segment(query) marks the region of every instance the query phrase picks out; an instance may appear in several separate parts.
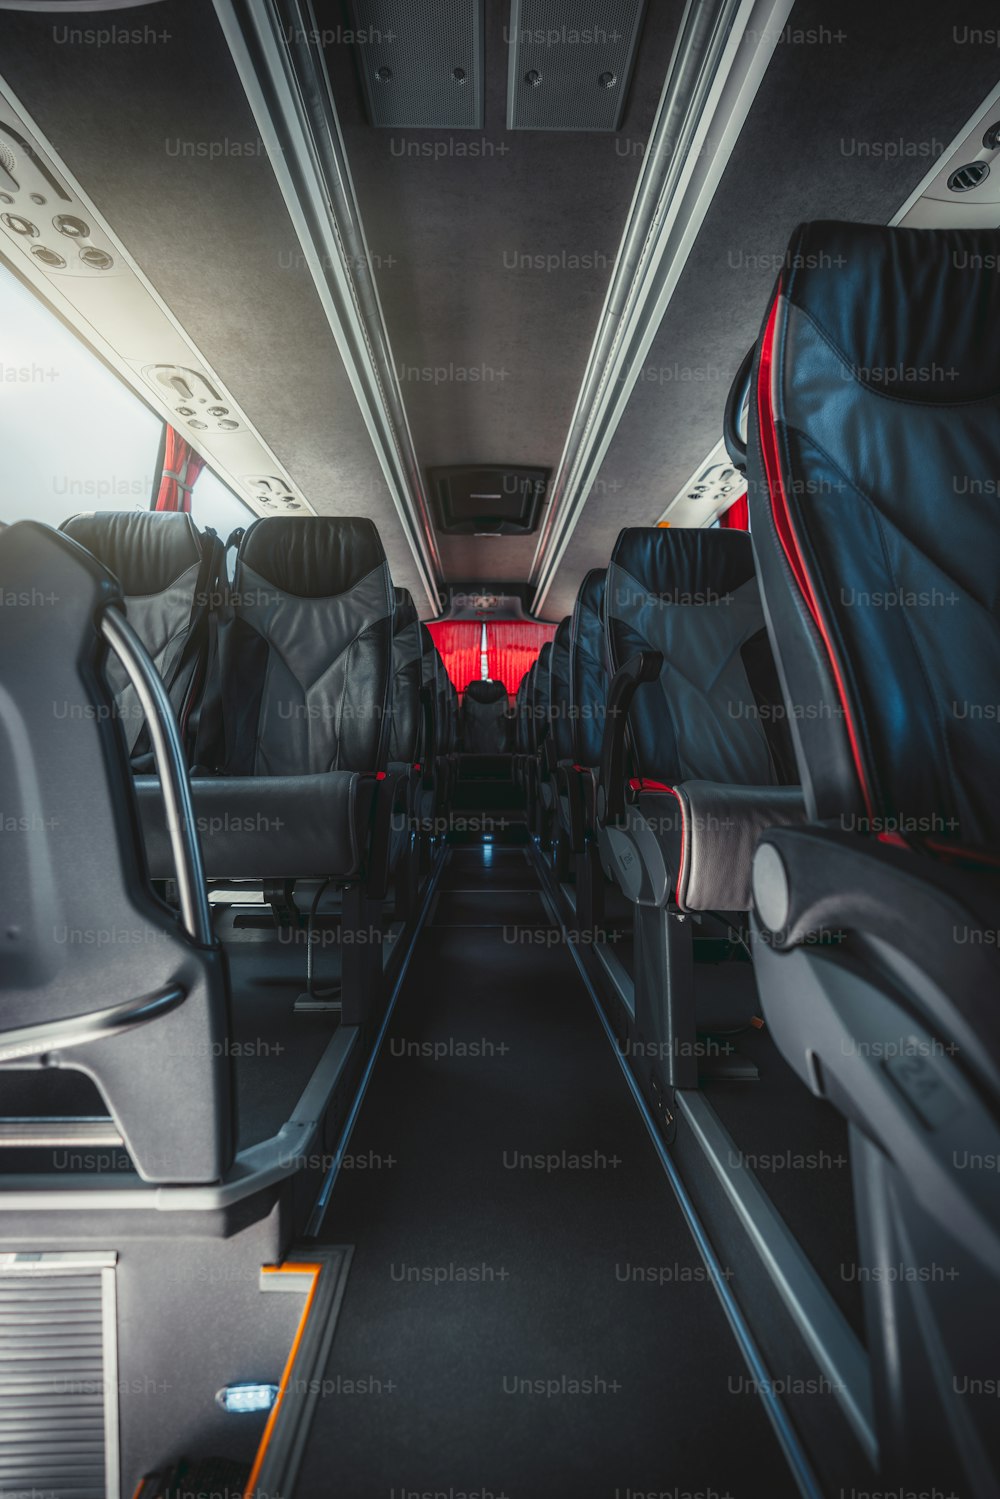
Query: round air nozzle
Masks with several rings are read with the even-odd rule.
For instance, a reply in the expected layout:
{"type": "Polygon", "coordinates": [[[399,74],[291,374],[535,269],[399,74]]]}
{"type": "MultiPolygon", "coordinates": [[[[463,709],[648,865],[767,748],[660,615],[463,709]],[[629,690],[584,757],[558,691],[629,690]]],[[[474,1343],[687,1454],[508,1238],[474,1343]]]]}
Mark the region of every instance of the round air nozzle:
{"type": "Polygon", "coordinates": [[[57,269],[65,268],[66,264],[65,258],[57,252],[45,246],[38,245],[32,247],[31,254],[47,267],[57,269]]]}
{"type": "Polygon", "coordinates": [[[102,271],[110,269],[114,263],[112,256],[105,251],[97,247],[88,247],[80,251],[80,260],[91,269],[102,271]]]}
{"type": "Polygon", "coordinates": [[[91,231],[87,223],[78,217],[67,214],[59,214],[53,218],[53,225],[60,234],[73,239],[84,239],[89,237],[91,231]]]}
{"type": "Polygon", "coordinates": [[[38,227],[31,221],[18,214],[4,213],[1,221],[16,234],[29,238],[37,238],[39,234],[38,227]]]}
{"type": "Polygon", "coordinates": [[[959,168],[951,174],[948,180],[948,187],[952,192],[961,193],[971,191],[980,185],[988,176],[990,172],[990,167],[988,163],[981,161],[974,161],[959,168]]]}
{"type": "Polygon", "coordinates": [[[992,150],[1000,149],[1000,120],[991,126],[985,133],[983,139],[983,145],[985,149],[992,150]]]}

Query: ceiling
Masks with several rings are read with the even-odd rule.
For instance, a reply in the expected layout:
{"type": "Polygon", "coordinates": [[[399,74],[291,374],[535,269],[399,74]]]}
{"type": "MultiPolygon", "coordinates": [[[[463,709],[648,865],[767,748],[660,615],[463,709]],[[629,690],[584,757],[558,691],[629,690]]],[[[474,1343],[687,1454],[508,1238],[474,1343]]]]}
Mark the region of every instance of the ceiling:
{"type": "MultiPolygon", "coordinates": [[[[622,127],[617,135],[505,131],[507,0],[487,0],[485,128],[467,135],[477,153],[456,154],[449,133],[376,131],[367,126],[355,56],[347,44],[327,46],[327,64],[419,464],[520,463],[556,468],[563,448],[680,19],[681,0],[650,0],[622,127]],[[404,154],[403,138],[447,151],[404,154]]],[[[129,11],[129,25],[153,27],[167,39],[137,47],[65,46],[55,40],[53,16],[0,11],[0,72],[317,511],[372,516],[382,533],[395,580],[421,597],[417,570],[229,52],[208,0],[162,0],[129,11]]],[[[757,330],[781,254],[796,221],[815,216],[888,221],[1000,75],[998,50],[961,42],[965,27],[995,27],[995,6],[970,0],[942,6],[903,0],[797,0],[790,30],[777,48],[547,599],[543,613],[554,620],[569,611],[582,573],[606,562],[621,525],[653,523],[719,437],[728,383],[757,330]]],[[[446,580],[527,581],[536,538],[438,538],[446,580]]],[[[339,0],[316,0],[320,25],[343,26],[339,0]]]]}

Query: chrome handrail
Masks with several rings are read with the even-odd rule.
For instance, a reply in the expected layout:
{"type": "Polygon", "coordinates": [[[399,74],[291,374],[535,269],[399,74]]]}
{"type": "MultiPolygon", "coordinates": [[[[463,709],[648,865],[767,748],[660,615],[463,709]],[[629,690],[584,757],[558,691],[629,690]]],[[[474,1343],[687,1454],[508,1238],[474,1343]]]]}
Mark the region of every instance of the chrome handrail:
{"type": "Polygon", "coordinates": [[[0,1063],[9,1064],[23,1059],[77,1046],[109,1037],[167,1013],[185,1000],[188,991],[180,984],[172,984],[163,989],[102,1010],[3,1031],[0,1035],[0,1063]]]}
{"type": "Polygon", "coordinates": [[[135,631],[117,606],[105,609],[100,622],[102,636],[121,662],[138,697],[145,716],[164,801],[167,828],[173,854],[182,922],[190,937],[201,946],[212,946],[214,940],[201,851],[179,728],[166,688],[135,631]]]}

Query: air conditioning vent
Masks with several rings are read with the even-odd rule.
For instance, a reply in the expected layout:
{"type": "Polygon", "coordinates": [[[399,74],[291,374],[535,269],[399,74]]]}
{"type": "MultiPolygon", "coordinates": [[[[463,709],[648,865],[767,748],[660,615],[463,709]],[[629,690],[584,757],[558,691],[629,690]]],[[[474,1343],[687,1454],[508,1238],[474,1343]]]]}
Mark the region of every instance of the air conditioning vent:
{"type": "Polygon", "coordinates": [[[443,533],[454,535],[500,536],[529,534],[537,529],[550,474],[549,469],[496,465],[431,469],[429,473],[436,524],[443,533]]]}
{"type": "Polygon", "coordinates": [[[952,192],[961,193],[973,190],[986,180],[990,172],[990,165],[983,161],[974,161],[959,168],[951,174],[948,180],[948,187],[952,192]]]}

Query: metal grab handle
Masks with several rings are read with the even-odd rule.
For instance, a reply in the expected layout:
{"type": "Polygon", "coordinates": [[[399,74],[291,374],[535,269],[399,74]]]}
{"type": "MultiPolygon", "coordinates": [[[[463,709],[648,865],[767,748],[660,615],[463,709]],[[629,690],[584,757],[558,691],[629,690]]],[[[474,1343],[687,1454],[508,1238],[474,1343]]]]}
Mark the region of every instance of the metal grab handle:
{"type": "Polygon", "coordinates": [[[179,728],[167,691],[138,635],[117,607],[108,607],[100,618],[101,635],[120,661],[138,697],[145,716],[164,801],[167,827],[175,866],[182,922],[189,936],[200,946],[212,947],[214,940],[201,851],[179,728]]]}
{"type": "Polygon", "coordinates": [[[175,983],[163,989],[102,1010],[3,1031],[0,1035],[0,1064],[17,1063],[27,1058],[76,1047],[107,1038],[169,1012],[185,1000],[188,991],[175,983]]]}

